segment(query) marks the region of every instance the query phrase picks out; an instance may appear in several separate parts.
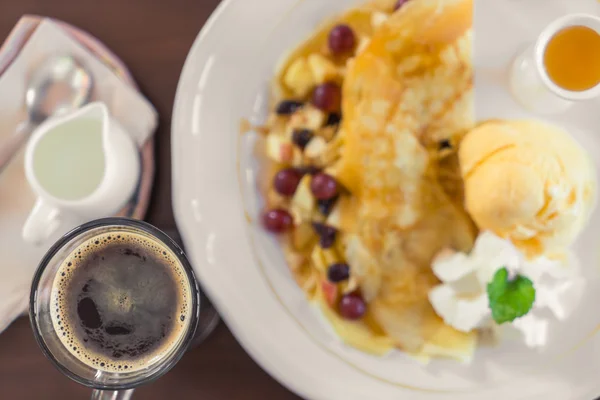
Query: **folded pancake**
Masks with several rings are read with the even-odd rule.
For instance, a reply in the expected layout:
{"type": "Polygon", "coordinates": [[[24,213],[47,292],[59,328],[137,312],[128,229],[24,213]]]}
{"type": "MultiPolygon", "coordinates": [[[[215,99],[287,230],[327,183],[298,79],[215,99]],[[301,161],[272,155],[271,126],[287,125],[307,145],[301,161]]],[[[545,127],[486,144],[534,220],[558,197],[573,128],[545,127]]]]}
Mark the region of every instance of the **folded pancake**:
{"type": "Polygon", "coordinates": [[[431,262],[436,253],[447,246],[467,253],[473,245],[476,229],[463,208],[462,186],[455,148],[466,131],[474,126],[471,51],[472,0],[412,0],[391,16],[383,26],[374,33],[370,43],[349,66],[343,89],[343,144],[340,163],[335,169],[337,178],[353,194],[351,206],[345,207],[345,225],[342,229],[347,260],[369,306],[367,321],[392,340],[395,346],[420,357],[441,356],[468,359],[475,348],[476,333],[463,334],[444,324],[431,307],[426,293],[438,282],[431,270],[431,262]]]}

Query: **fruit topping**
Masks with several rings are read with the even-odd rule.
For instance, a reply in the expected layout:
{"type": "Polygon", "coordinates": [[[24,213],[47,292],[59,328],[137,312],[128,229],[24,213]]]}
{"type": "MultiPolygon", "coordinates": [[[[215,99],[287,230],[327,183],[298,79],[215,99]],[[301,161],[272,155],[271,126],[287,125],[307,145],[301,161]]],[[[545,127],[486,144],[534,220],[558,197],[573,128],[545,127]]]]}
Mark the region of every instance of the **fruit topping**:
{"type": "Polygon", "coordinates": [[[443,140],[441,140],[438,145],[439,150],[441,150],[452,149],[452,145],[450,141],[451,140],[445,139],[443,140]]]}
{"type": "Polygon", "coordinates": [[[312,178],[311,185],[311,190],[314,196],[319,200],[328,200],[333,198],[337,195],[339,190],[337,181],[332,177],[324,173],[319,173],[312,178]]]}
{"type": "Polygon", "coordinates": [[[308,58],[308,64],[310,68],[314,78],[316,84],[321,84],[330,81],[334,81],[339,79],[340,72],[334,63],[329,60],[321,54],[311,54],[308,58]]]}
{"type": "Polygon", "coordinates": [[[335,112],[339,111],[341,105],[341,101],[342,95],[340,86],[332,82],[328,82],[320,85],[315,88],[313,92],[312,98],[312,102],[314,106],[321,110],[325,112],[335,112]]]}
{"type": "Polygon", "coordinates": [[[395,5],[394,10],[395,11],[399,9],[410,0],[398,0],[395,5]]]}
{"type": "Polygon", "coordinates": [[[335,304],[337,299],[338,291],[337,286],[334,284],[325,280],[323,280],[321,286],[325,300],[330,307],[333,307],[335,304]]]}
{"type": "Polygon", "coordinates": [[[293,168],[287,168],[278,172],[275,176],[273,181],[273,185],[276,191],[280,194],[284,196],[293,196],[303,175],[299,171],[293,168]]]}
{"type": "Polygon", "coordinates": [[[276,109],[276,113],[279,115],[289,115],[293,114],[296,110],[300,109],[303,105],[303,103],[298,101],[292,100],[282,100],[278,105],[276,109]]]}
{"type": "Polygon", "coordinates": [[[345,24],[341,24],[334,27],[330,32],[328,40],[330,50],[332,54],[336,55],[347,54],[353,51],[355,47],[356,43],[356,36],[352,28],[345,24]]]}
{"type": "Polygon", "coordinates": [[[298,168],[298,171],[303,175],[315,175],[322,171],[321,170],[321,169],[315,166],[307,165],[309,166],[303,166],[298,168]]]}
{"type": "Polygon", "coordinates": [[[327,273],[328,280],[333,283],[339,283],[348,280],[350,276],[350,268],[348,264],[342,263],[336,263],[329,266],[327,273]]]}
{"type": "Polygon", "coordinates": [[[319,210],[324,216],[328,216],[331,212],[337,200],[337,196],[333,198],[325,200],[318,200],[317,205],[319,210]]]}
{"type": "Polygon", "coordinates": [[[349,320],[357,320],[363,317],[366,312],[366,304],[364,300],[360,294],[356,293],[350,293],[344,295],[340,300],[338,307],[338,309],[342,317],[349,320]]]}
{"type": "Polygon", "coordinates": [[[316,84],[314,76],[306,59],[300,58],[291,64],[287,70],[283,79],[286,86],[293,92],[295,96],[302,98],[309,94],[316,84]]]}
{"type": "Polygon", "coordinates": [[[337,113],[334,112],[329,114],[326,122],[326,126],[339,125],[340,122],[342,117],[341,114],[337,113]]]}
{"type": "Polygon", "coordinates": [[[322,248],[325,249],[329,248],[333,246],[335,242],[337,231],[334,227],[328,226],[324,224],[314,222],[313,225],[315,232],[319,235],[320,239],[319,243],[322,248]]]}
{"type": "Polygon", "coordinates": [[[266,229],[271,232],[276,233],[282,233],[290,229],[293,225],[293,219],[291,215],[286,211],[282,209],[274,209],[266,212],[263,216],[263,222],[266,229]]]}
{"type": "Polygon", "coordinates": [[[296,129],[295,131],[294,129],[292,136],[292,140],[300,149],[304,149],[313,137],[314,135],[313,131],[312,131],[308,129],[296,129]]]}

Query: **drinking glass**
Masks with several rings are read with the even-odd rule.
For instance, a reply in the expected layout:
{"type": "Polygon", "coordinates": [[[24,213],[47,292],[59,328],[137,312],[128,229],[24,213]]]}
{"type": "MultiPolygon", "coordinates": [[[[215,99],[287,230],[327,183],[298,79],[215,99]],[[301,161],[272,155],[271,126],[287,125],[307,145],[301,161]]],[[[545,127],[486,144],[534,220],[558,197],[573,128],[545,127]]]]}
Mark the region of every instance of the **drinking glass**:
{"type": "Polygon", "coordinates": [[[74,229],[53,245],[42,260],[35,274],[32,284],[30,300],[30,320],[36,340],[47,358],[66,376],[79,383],[94,389],[92,399],[121,400],[130,398],[134,388],[152,381],[167,373],[180,359],[193,341],[199,317],[200,303],[199,289],[192,269],[182,250],[176,243],[160,230],[144,222],[125,218],[108,218],[90,222],[74,229]],[[188,286],[192,297],[190,322],[186,330],[168,351],[164,352],[142,369],[119,372],[104,371],[84,363],[75,357],[62,343],[54,327],[50,312],[53,284],[60,266],[72,251],[88,240],[100,234],[109,233],[113,231],[126,232],[143,236],[155,241],[172,251],[185,271],[186,275],[184,284],[188,286]]]}

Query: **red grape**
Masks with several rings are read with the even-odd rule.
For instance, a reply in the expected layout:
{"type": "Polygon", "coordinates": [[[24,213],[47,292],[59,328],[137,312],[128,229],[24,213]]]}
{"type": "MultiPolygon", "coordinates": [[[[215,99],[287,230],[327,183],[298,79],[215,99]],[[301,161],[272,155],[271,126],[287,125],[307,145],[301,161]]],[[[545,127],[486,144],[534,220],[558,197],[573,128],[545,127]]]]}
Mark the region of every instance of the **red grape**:
{"type": "Polygon", "coordinates": [[[398,0],[394,8],[394,12],[395,11],[401,8],[404,4],[408,2],[410,0],[398,0]]]}
{"type": "Polygon", "coordinates": [[[339,302],[338,309],[342,317],[349,320],[357,320],[361,318],[366,312],[367,307],[363,297],[356,293],[350,293],[343,296],[339,302]]]}
{"type": "Polygon", "coordinates": [[[348,53],[354,50],[356,42],[356,37],[354,31],[347,25],[341,24],[334,27],[330,32],[328,40],[330,49],[332,54],[336,55],[348,53]]]}
{"type": "Polygon", "coordinates": [[[271,232],[276,233],[282,233],[290,229],[293,225],[293,219],[291,215],[286,211],[282,209],[275,209],[267,212],[263,215],[263,221],[265,228],[271,232]]]}
{"type": "Polygon", "coordinates": [[[334,197],[338,194],[338,185],[336,180],[332,177],[324,173],[319,173],[313,177],[311,181],[311,190],[314,196],[319,200],[326,200],[330,199],[334,197]]]}
{"type": "Polygon", "coordinates": [[[284,196],[292,196],[295,192],[302,177],[302,174],[297,170],[293,168],[288,168],[280,171],[276,174],[273,181],[273,185],[276,191],[280,194],[284,196]]]}
{"type": "Polygon", "coordinates": [[[315,89],[312,96],[312,102],[314,106],[321,110],[325,112],[334,112],[339,111],[341,105],[341,101],[342,95],[340,86],[334,83],[328,82],[330,83],[325,83],[318,86],[315,89]]]}

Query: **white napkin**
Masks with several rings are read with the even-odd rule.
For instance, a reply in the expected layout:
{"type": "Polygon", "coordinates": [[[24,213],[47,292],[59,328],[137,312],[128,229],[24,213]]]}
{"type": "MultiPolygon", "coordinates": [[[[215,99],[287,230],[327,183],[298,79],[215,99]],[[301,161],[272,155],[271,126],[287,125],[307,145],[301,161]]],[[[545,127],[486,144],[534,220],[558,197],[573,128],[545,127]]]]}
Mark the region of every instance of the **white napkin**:
{"type": "MultiPolygon", "coordinates": [[[[124,82],[93,54],[66,33],[52,21],[45,20],[37,28],[14,61],[0,77],[0,141],[13,134],[18,124],[25,119],[24,101],[27,78],[33,69],[48,56],[63,53],[77,57],[93,75],[95,84],[92,99],[102,101],[107,105],[113,115],[126,129],[140,147],[154,133],[158,120],[157,113],[151,104],[136,90],[124,82]]],[[[43,245],[36,247],[26,244],[21,238],[21,228],[34,202],[34,197],[25,181],[23,163],[23,148],[20,153],[3,172],[0,177],[0,332],[27,309],[31,280],[41,258],[55,240],[72,227],[67,224],[43,245]]]]}

